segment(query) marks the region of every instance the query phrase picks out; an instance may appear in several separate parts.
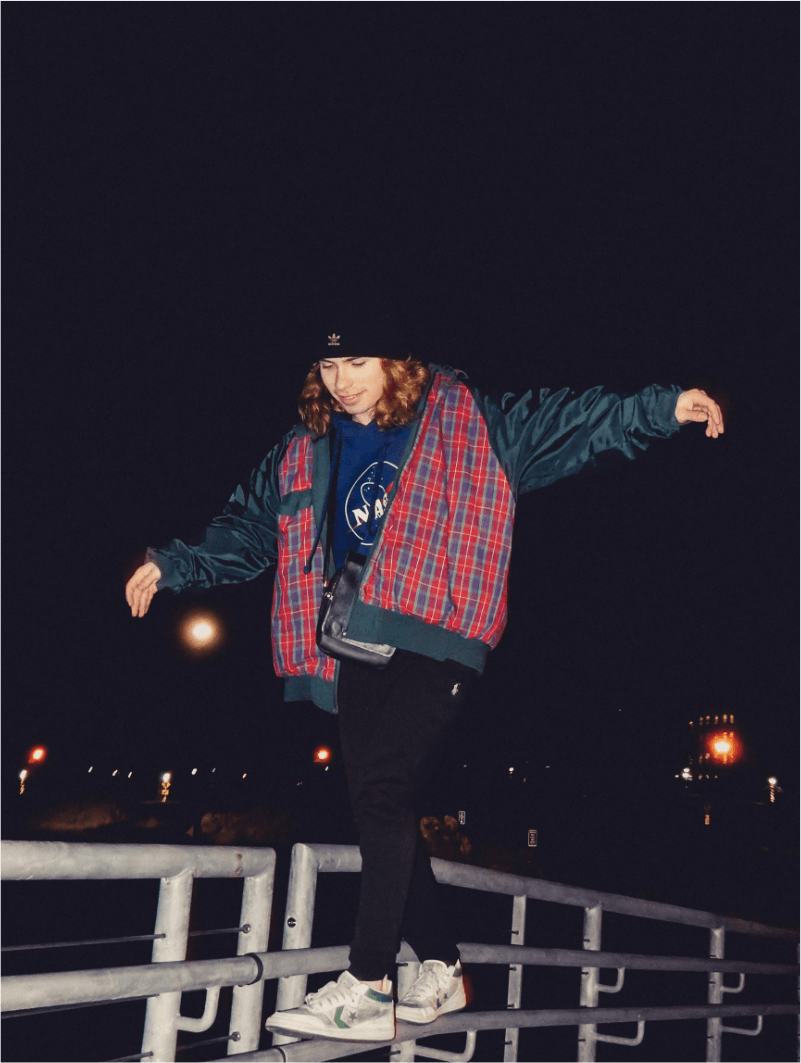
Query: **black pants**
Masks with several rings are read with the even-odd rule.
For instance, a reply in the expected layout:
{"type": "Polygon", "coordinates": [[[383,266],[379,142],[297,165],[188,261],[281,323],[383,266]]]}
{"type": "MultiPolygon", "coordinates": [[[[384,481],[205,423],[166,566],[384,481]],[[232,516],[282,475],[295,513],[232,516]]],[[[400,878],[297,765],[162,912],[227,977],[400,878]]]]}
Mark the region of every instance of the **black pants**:
{"type": "Polygon", "coordinates": [[[451,965],[459,956],[446,914],[437,903],[438,887],[418,832],[416,800],[433,764],[438,742],[455,720],[475,671],[454,661],[441,662],[398,649],[386,669],[379,669],[349,661],[341,661],[337,692],[341,746],[354,814],[359,832],[362,861],[361,885],[355,932],[350,954],[350,972],[362,980],[377,980],[391,973],[402,936],[421,959],[440,959],[451,965]]]}

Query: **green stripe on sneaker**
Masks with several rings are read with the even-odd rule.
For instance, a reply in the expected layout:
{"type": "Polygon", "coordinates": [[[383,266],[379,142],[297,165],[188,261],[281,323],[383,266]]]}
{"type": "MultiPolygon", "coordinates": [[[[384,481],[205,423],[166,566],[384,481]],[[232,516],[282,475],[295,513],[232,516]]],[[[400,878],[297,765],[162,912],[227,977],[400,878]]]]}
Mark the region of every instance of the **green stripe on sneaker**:
{"type": "Polygon", "coordinates": [[[336,1010],[333,1017],[336,1026],[342,1029],[349,1029],[349,1024],[341,1020],[341,1016],[343,1011],[344,1006],[339,1006],[336,1010]]]}
{"type": "Polygon", "coordinates": [[[370,988],[366,995],[368,998],[382,1003],[386,1003],[391,1002],[392,998],[391,994],[389,995],[376,991],[370,988]]]}

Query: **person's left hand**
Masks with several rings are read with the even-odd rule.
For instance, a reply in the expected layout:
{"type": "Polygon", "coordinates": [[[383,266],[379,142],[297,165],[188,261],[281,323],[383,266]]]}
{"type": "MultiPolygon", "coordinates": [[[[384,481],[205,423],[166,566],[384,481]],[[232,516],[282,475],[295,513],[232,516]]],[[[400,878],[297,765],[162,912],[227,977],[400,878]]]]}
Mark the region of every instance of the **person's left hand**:
{"type": "Polygon", "coordinates": [[[690,421],[701,422],[708,422],[705,433],[707,437],[716,438],[725,431],[720,406],[701,389],[692,389],[679,394],[674,413],[676,419],[683,424],[690,421]]]}

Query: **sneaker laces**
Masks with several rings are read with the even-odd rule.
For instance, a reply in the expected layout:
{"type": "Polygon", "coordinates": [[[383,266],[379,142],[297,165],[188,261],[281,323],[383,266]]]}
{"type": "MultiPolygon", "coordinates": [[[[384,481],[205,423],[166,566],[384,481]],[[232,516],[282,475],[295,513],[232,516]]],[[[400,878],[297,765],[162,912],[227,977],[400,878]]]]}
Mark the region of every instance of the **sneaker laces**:
{"type": "Polygon", "coordinates": [[[335,1006],[346,1003],[351,994],[364,984],[356,980],[351,984],[330,981],[318,991],[308,994],[305,999],[305,1005],[330,1006],[335,1006]]]}
{"type": "Polygon", "coordinates": [[[417,978],[408,995],[404,997],[404,1003],[426,1002],[432,996],[436,996],[443,975],[447,974],[448,968],[443,965],[443,969],[434,965],[436,961],[425,961],[417,978]]]}

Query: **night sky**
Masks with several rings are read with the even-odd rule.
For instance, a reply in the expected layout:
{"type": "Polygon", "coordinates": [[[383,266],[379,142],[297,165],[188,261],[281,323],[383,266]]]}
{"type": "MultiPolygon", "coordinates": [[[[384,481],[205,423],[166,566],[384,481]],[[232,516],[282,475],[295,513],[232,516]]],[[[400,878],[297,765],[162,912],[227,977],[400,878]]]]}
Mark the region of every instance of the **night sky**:
{"type": "Polygon", "coordinates": [[[283,705],[269,650],[270,575],[199,595],[158,595],[145,620],[132,620],[122,591],[147,546],[197,534],[296,419],[311,324],[323,301],[388,300],[408,323],[422,359],[452,365],[498,391],[606,385],[632,391],[654,382],[703,387],[725,403],[727,434],[713,442],[695,425],[628,461],[616,459],[520,499],[510,580],[510,620],[455,743],[494,762],[566,765],[586,780],[625,768],[643,779],[681,771],[688,719],[707,712],[733,712],[741,719],[749,760],[796,791],[797,675],[796,6],[788,4],[58,4],[5,5],[5,714],[4,763],[13,774],[31,743],[48,744],[54,762],[212,763],[281,769],[299,748],[333,737],[332,719],[310,705],[283,705]],[[214,609],[228,631],[225,645],[210,658],[190,658],[176,644],[175,629],[188,609],[214,609]]]}

